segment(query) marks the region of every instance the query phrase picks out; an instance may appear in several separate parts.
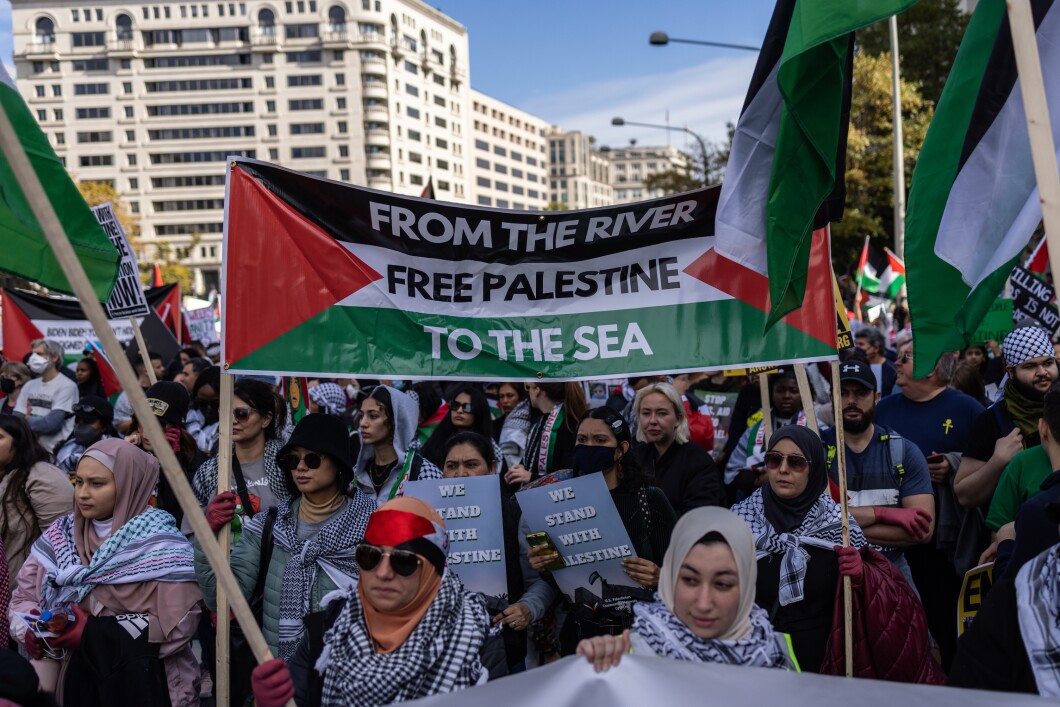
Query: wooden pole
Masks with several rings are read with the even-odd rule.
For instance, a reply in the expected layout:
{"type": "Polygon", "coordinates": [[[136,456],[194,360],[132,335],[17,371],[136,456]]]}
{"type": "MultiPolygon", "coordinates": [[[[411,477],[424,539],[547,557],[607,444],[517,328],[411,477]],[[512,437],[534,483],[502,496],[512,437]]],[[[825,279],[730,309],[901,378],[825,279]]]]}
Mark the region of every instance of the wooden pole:
{"type": "Polygon", "coordinates": [[[1055,277],[1060,276],[1060,171],[1058,167],[1033,19],[1029,0],[1006,0],[1020,85],[1032,151],[1032,159],[1039,191],[1051,268],[1055,277]]]}
{"type": "Polygon", "coordinates": [[[894,196],[894,215],[895,251],[904,260],[906,195],[905,190],[903,122],[901,107],[900,70],[897,17],[893,14],[889,20],[890,45],[892,62],[893,125],[894,129],[893,162],[894,196]]]}
{"type": "MultiPolygon", "coordinates": [[[[109,324],[108,319],[74,251],[5,111],[0,110],[0,148],[18,182],[74,293],[95,330],[120,382],[127,394],[136,416],[141,423],[171,487],[216,576],[217,583],[231,597],[233,609],[256,659],[263,662],[272,658],[267,644],[228,564],[228,558],[219,547],[157,418],[153,413],[131,364],[122,349],[109,324]]],[[[292,699],[288,707],[296,707],[292,699]]]]}
{"type": "Polygon", "coordinates": [[[762,412],[763,416],[761,421],[763,432],[763,449],[767,449],[772,434],[771,401],[769,394],[768,379],[767,373],[763,372],[758,374],[758,379],[760,392],[762,403],[762,412]]]}
{"type": "MultiPolygon", "coordinates": [[[[231,688],[230,677],[230,618],[228,593],[218,584],[216,596],[217,615],[216,636],[216,661],[215,694],[217,707],[229,707],[231,688]]],[[[219,434],[218,459],[218,493],[231,490],[232,446],[232,416],[233,376],[222,371],[220,379],[219,434]]],[[[226,558],[230,553],[231,527],[229,523],[220,530],[217,538],[218,544],[226,558]]]]}
{"type": "Polygon", "coordinates": [[[154,385],[157,380],[150,357],[139,323],[135,317],[130,317],[130,320],[140,353],[150,385],[154,385]]]}
{"type": "MultiPolygon", "coordinates": [[[[850,535],[845,454],[845,438],[842,420],[842,399],[840,387],[840,365],[837,359],[831,363],[832,395],[832,402],[835,420],[837,458],[837,471],[842,520],[841,520],[843,547],[850,547],[850,535]]],[[[843,576],[844,615],[844,641],[846,672],[847,677],[853,677],[852,595],[851,577],[843,576]]]]}
{"type": "Polygon", "coordinates": [[[814,408],[814,401],[808,379],[805,364],[800,363],[795,365],[795,374],[802,402],[802,406],[807,419],[807,426],[816,434],[820,435],[816,414],[814,408]]]}

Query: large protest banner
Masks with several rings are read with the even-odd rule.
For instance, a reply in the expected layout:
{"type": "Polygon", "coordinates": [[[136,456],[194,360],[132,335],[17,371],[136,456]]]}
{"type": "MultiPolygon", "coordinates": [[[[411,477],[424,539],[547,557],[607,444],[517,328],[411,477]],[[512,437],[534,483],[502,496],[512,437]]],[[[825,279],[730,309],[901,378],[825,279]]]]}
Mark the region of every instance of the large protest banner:
{"type": "Polygon", "coordinates": [[[254,160],[233,157],[228,166],[223,296],[223,363],[229,372],[371,377],[501,380],[598,379],[633,373],[666,373],[774,362],[823,360],[835,357],[834,305],[827,245],[814,246],[805,305],[765,334],[768,284],[765,277],[715,253],[713,231],[719,188],[713,187],[636,204],[582,211],[536,212],[485,209],[383,193],[308,176],[254,160]]]}
{"type": "Polygon", "coordinates": [[[1055,290],[1044,281],[1025,268],[1017,267],[1012,270],[1010,277],[1010,288],[1012,293],[1014,318],[1030,318],[1038,321],[1047,331],[1054,332],[1060,327],[1060,314],[1055,303],[1055,290]]]}
{"type": "Polygon", "coordinates": [[[143,287],[140,280],[137,260],[122,226],[114,211],[111,203],[107,202],[92,208],[93,213],[121,257],[117,280],[105,307],[109,319],[145,316],[149,311],[149,306],[145,298],[143,287]]]}
{"type": "Polygon", "coordinates": [[[496,473],[483,476],[411,481],[403,486],[404,495],[420,499],[427,503],[439,513],[445,522],[449,542],[448,565],[460,578],[466,588],[490,596],[499,597],[508,595],[505,559],[500,480],[496,473]]]}

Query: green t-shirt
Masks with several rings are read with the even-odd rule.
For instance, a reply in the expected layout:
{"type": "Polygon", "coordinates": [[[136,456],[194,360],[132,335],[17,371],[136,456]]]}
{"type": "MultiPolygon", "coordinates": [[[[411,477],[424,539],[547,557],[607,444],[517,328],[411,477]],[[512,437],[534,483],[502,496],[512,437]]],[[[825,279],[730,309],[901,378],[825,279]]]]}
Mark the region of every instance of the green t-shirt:
{"type": "Polygon", "coordinates": [[[1019,452],[1005,468],[1000,479],[991,502],[985,524],[994,531],[1015,520],[1018,510],[1023,503],[1040,492],[1040,485],[1053,470],[1047,454],[1041,445],[1019,452]]]}

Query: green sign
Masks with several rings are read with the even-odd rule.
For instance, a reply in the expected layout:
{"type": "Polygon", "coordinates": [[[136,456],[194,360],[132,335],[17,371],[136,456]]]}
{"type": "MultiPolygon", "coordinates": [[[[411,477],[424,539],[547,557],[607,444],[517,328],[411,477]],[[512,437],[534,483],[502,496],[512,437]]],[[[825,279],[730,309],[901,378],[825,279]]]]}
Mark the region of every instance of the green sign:
{"type": "Polygon", "coordinates": [[[1013,330],[1013,299],[998,299],[991,306],[983,320],[975,332],[971,340],[972,345],[981,345],[988,341],[1001,342],[1007,334],[1013,330]]]}

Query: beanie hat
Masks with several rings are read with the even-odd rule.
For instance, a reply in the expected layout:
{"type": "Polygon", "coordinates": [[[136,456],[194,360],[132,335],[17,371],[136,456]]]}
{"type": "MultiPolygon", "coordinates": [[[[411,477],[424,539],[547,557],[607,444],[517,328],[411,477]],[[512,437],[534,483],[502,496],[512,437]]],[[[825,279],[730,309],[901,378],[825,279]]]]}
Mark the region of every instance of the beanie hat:
{"type": "Polygon", "coordinates": [[[365,542],[379,546],[388,546],[410,551],[422,556],[434,566],[440,575],[444,571],[448,549],[448,538],[444,522],[439,514],[424,501],[410,497],[398,497],[387,502],[370,516],[364,535],[365,542]]]}

